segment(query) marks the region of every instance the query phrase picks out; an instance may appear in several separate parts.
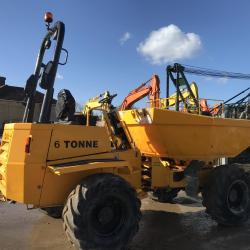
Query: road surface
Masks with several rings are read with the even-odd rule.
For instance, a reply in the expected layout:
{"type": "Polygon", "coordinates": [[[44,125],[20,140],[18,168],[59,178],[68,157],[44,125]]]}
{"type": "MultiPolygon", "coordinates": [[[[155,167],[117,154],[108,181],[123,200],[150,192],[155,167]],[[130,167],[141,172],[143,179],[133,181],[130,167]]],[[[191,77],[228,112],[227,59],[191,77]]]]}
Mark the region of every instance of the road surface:
{"type": "MultiPolygon", "coordinates": [[[[185,249],[189,250],[250,250],[250,222],[243,226],[231,228],[220,227],[206,215],[200,202],[194,203],[184,196],[180,195],[175,200],[174,204],[164,204],[156,202],[148,198],[144,199],[142,205],[143,215],[139,232],[129,246],[127,250],[181,250],[185,249]]],[[[70,244],[67,239],[62,228],[61,219],[54,219],[49,217],[37,210],[33,210],[27,211],[25,206],[18,204],[9,204],[4,202],[0,202],[0,250],[72,250],[74,249],[70,244]]]]}

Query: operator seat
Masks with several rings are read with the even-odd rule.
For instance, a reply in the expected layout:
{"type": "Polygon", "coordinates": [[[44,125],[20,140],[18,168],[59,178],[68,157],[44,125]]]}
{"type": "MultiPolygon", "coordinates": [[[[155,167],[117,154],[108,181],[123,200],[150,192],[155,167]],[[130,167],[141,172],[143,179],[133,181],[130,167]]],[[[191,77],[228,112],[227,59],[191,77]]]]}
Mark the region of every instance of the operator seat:
{"type": "Polygon", "coordinates": [[[70,91],[66,89],[62,89],[58,94],[58,96],[55,110],[56,112],[56,117],[58,121],[58,123],[71,124],[73,124],[75,120],[74,118],[75,110],[75,100],[70,91]]]}

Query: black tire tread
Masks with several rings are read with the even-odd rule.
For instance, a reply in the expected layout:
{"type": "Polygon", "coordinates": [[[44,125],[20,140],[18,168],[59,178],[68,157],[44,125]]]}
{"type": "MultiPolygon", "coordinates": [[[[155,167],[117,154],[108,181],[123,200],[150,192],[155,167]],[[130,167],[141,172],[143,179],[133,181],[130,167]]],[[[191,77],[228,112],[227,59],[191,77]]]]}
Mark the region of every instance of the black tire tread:
{"type": "MultiPolygon", "coordinates": [[[[128,243],[138,231],[141,214],[140,209],[141,203],[137,196],[136,191],[125,180],[118,176],[111,174],[96,174],[88,177],[79,184],[77,186],[69,195],[65,206],[63,210],[63,227],[69,239],[74,246],[78,249],[119,249],[128,243]],[[113,188],[119,189],[117,190],[127,193],[132,199],[134,203],[134,212],[136,215],[136,219],[130,229],[126,234],[123,239],[116,240],[116,242],[121,241],[120,245],[113,248],[109,245],[105,246],[101,246],[97,244],[90,241],[88,235],[85,231],[85,226],[84,216],[82,216],[80,212],[85,210],[85,206],[87,206],[87,201],[98,194],[100,192],[107,192],[113,188]]],[[[117,235],[115,238],[121,236],[117,235]]]]}
{"type": "Polygon", "coordinates": [[[216,220],[219,224],[229,226],[234,225],[238,225],[244,223],[248,219],[250,211],[250,202],[246,212],[240,216],[235,215],[230,212],[227,208],[225,195],[230,184],[236,179],[240,179],[246,182],[250,191],[250,183],[249,179],[248,174],[244,172],[244,170],[234,165],[222,165],[224,166],[219,166],[213,169],[208,178],[207,182],[204,187],[202,191],[203,200],[203,204],[206,208],[206,212],[212,217],[212,219],[216,220]]]}

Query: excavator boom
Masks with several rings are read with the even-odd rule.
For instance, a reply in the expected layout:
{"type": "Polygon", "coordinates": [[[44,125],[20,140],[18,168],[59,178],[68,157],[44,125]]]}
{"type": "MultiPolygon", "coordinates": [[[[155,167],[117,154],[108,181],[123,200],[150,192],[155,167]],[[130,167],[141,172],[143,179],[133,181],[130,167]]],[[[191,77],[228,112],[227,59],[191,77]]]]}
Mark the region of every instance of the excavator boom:
{"type": "Polygon", "coordinates": [[[157,75],[153,75],[151,79],[149,81],[142,84],[138,87],[130,92],[124,100],[121,105],[120,110],[127,110],[131,108],[133,104],[134,104],[139,101],[143,98],[147,96],[149,96],[150,104],[151,107],[159,107],[160,91],[160,81],[158,76],[157,75]],[[147,85],[148,82],[150,82],[150,85],[147,85]]]}

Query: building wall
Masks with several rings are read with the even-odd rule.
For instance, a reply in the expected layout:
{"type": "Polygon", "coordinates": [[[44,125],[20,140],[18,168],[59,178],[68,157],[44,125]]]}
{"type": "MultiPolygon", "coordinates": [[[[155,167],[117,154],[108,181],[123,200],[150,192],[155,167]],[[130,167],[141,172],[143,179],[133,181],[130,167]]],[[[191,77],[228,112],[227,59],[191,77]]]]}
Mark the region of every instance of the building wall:
{"type": "MultiPolygon", "coordinates": [[[[4,100],[0,99],[0,133],[1,133],[3,129],[4,123],[11,122],[18,122],[22,121],[22,119],[24,112],[25,106],[20,102],[9,100],[4,100]]],[[[38,121],[39,116],[41,107],[41,104],[37,103],[36,103],[35,107],[34,116],[34,121],[38,121]]],[[[51,117],[51,121],[55,121],[56,117],[55,112],[55,105],[56,104],[52,105],[51,117]]]]}

